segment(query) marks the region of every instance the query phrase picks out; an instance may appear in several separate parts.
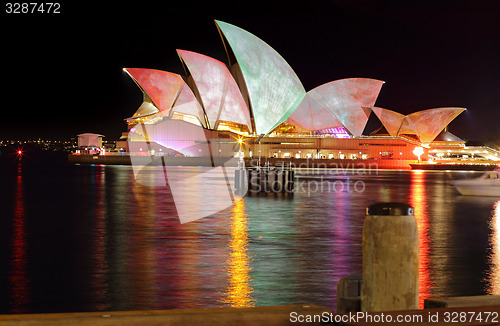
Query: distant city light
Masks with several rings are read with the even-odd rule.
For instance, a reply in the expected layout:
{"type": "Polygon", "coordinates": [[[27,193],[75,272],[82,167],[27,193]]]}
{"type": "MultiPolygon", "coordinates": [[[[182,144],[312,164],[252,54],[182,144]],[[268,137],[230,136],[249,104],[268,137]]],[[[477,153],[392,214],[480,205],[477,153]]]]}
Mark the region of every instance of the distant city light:
{"type": "Polygon", "coordinates": [[[16,154],[17,158],[21,159],[23,155],[22,147],[21,149],[19,146],[16,152],[16,154]]]}

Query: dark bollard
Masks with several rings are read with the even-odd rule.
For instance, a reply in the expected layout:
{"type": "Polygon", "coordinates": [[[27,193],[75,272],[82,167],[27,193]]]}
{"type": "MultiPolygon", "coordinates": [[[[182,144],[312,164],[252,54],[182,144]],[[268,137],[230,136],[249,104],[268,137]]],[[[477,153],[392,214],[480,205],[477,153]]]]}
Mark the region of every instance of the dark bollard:
{"type": "Polygon", "coordinates": [[[283,191],[288,193],[292,193],[294,188],[294,171],[290,169],[284,169],[283,172],[283,191]]]}
{"type": "Polygon", "coordinates": [[[277,195],[278,193],[283,191],[283,186],[281,181],[282,175],[282,170],[277,168],[274,171],[274,177],[272,187],[272,189],[271,189],[274,194],[277,195]]]}
{"type": "Polygon", "coordinates": [[[413,206],[401,203],[378,203],[368,207],[363,229],[362,247],[363,255],[363,264],[361,294],[361,310],[365,312],[407,310],[418,309],[419,302],[418,289],[419,261],[419,252],[418,231],[413,206]]]}
{"type": "Polygon", "coordinates": [[[285,192],[286,190],[286,171],[284,165],[281,170],[282,176],[281,188],[282,192],[285,192]]]}
{"type": "Polygon", "coordinates": [[[289,175],[288,186],[288,190],[289,192],[293,192],[294,186],[294,175],[295,171],[291,169],[288,171],[289,175]]]}
{"type": "Polygon", "coordinates": [[[260,180],[259,176],[260,172],[259,168],[252,170],[252,189],[254,193],[259,191],[260,183],[259,185],[260,180]]]}
{"type": "Polygon", "coordinates": [[[269,179],[270,173],[272,173],[270,168],[268,167],[263,170],[264,174],[264,184],[263,189],[265,193],[269,192],[269,179]]]}
{"type": "Polygon", "coordinates": [[[270,167],[269,169],[268,184],[268,189],[267,189],[270,193],[274,192],[274,182],[276,174],[276,171],[274,167],[270,167]]]}
{"type": "Polygon", "coordinates": [[[252,171],[251,169],[247,169],[246,171],[247,175],[248,189],[249,193],[251,190],[251,185],[252,171]]]}

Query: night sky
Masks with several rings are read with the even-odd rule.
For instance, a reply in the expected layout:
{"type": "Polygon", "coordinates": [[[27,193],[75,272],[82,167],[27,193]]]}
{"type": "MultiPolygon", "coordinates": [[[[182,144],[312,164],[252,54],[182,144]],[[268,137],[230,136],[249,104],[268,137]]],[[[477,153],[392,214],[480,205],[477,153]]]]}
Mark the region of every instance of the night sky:
{"type": "Polygon", "coordinates": [[[368,77],[386,81],[375,105],[405,114],[424,109],[448,106],[465,107],[469,109],[451,123],[449,130],[467,140],[500,139],[500,1],[494,1],[318,1],[235,1],[228,2],[200,1],[122,1],[116,4],[74,1],[61,3],[61,14],[6,14],[3,6],[0,21],[1,52],[3,79],[1,98],[2,123],[0,139],[19,139],[44,138],[65,140],[83,132],[103,133],[110,140],[117,139],[126,128],[123,119],[132,115],[142,102],[141,92],[123,71],[123,67],[153,68],[184,74],[175,50],[178,48],[203,53],[227,63],[224,48],[213,19],[221,20],[238,26],[259,37],[280,53],[299,76],[306,90],[337,79],[353,77],[368,77]]]}

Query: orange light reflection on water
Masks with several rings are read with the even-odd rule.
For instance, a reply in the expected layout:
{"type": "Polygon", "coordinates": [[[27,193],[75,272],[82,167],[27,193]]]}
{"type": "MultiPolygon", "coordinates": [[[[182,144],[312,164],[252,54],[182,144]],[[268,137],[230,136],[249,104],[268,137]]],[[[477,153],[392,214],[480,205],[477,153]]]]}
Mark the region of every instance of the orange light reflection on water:
{"type": "Polygon", "coordinates": [[[492,295],[500,295],[500,200],[494,204],[493,209],[493,214],[490,226],[492,233],[490,240],[491,241],[492,253],[490,259],[491,271],[488,277],[489,286],[488,289],[488,293],[492,295]]]}
{"type": "Polygon", "coordinates": [[[432,283],[430,277],[430,259],[429,255],[430,251],[429,224],[426,193],[425,190],[425,171],[411,170],[410,203],[414,208],[418,227],[419,237],[419,308],[423,310],[424,300],[431,296],[432,283]]]}
{"type": "Polygon", "coordinates": [[[232,220],[229,247],[231,251],[227,263],[228,285],[225,295],[227,296],[223,300],[224,303],[228,303],[231,307],[247,307],[254,306],[255,302],[252,296],[253,289],[250,283],[251,279],[249,273],[251,269],[250,264],[251,259],[248,252],[248,220],[245,211],[245,205],[244,200],[239,200],[234,204],[231,219],[232,220]]]}

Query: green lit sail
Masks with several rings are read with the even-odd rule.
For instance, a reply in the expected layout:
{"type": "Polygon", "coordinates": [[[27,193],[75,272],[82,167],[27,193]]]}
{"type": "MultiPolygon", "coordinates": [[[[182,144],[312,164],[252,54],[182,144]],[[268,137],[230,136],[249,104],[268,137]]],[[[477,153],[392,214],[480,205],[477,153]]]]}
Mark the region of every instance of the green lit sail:
{"type": "Polygon", "coordinates": [[[227,41],[226,48],[230,47],[239,65],[247,91],[254,119],[256,134],[267,134],[289,117],[301,102],[306,93],[298,77],[285,60],[272,48],[262,40],[250,33],[236,26],[220,21],[215,21],[227,41]]]}

